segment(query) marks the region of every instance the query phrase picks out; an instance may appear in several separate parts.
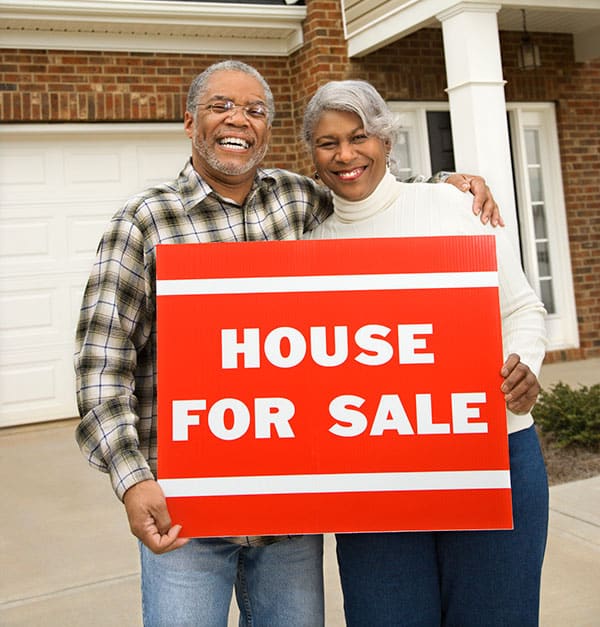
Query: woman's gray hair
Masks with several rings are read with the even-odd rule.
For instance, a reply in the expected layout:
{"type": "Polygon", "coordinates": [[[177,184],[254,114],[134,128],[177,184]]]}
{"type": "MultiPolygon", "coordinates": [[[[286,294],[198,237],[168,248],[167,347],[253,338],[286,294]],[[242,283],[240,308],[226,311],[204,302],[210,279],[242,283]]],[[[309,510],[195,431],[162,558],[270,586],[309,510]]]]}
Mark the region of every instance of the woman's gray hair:
{"type": "Polygon", "coordinates": [[[211,76],[217,72],[224,71],[235,71],[244,73],[249,75],[256,79],[261,85],[265,94],[266,104],[268,111],[267,122],[269,126],[272,124],[275,114],[274,98],[271,90],[267,82],[261,74],[253,67],[243,62],[235,60],[226,60],[212,65],[196,76],[189,87],[186,104],[186,110],[193,115],[197,105],[202,99],[207,90],[207,84],[211,76]]]}
{"type": "Polygon", "coordinates": [[[304,115],[302,137],[311,151],[312,146],[314,130],[324,111],[337,111],[352,112],[359,116],[367,133],[393,145],[399,129],[399,123],[377,90],[369,82],[358,80],[330,81],[320,87],[309,102],[304,115]]]}

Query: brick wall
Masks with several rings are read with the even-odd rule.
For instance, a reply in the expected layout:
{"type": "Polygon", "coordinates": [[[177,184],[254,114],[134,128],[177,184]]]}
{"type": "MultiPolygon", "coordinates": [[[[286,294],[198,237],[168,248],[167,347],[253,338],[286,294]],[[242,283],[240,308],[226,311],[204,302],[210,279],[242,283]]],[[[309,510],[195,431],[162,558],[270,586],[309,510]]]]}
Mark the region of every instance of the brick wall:
{"type": "MultiPolygon", "coordinates": [[[[198,72],[219,58],[215,56],[141,53],[0,50],[0,117],[3,122],[57,122],[182,121],[187,85],[198,72]]],[[[581,349],[549,354],[548,361],[600,356],[600,122],[600,63],[575,64],[571,36],[535,33],[544,66],[533,72],[520,72],[515,64],[521,33],[500,33],[507,101],[552,101],[556,103],[581,349]]],[[[289,57],[247,57],[243,59],[256,67],[270,83],[278,106],[271,149],[266,165],[286,167],[308,173],[312,170],[309,157],[299,139],[302,109],[317,86],[330,79],[363,78],[373,83],[388,100],[447,100],[441,30],[426,28],[361,59],[347,59],[339,3],[335,0],[308,2],[304,47],[289,57]]]]}

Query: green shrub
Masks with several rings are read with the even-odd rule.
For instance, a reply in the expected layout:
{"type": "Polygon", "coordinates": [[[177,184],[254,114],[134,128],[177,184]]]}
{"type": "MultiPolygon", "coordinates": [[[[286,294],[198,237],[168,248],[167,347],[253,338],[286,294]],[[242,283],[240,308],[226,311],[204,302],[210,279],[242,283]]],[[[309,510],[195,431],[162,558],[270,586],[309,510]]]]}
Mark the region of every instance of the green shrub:
{"type": "Polygon", "coordinates": [[[600,449],[600,383],[589,387],[584,386],[574,389],[561,382],[550,387],[548,391],[542,390],[532,413],[540,430],[559,446],[564,447],[570,446],[594,450],[600,449]]]}

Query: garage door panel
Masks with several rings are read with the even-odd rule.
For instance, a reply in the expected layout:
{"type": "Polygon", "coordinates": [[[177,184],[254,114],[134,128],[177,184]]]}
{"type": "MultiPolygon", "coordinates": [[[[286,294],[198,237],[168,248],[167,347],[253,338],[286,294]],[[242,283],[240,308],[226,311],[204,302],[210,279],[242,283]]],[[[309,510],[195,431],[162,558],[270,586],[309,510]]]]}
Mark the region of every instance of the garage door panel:
{"type": "Polygon", "coordinates": [[[4,403],[16,405],[22,403],[25,398],[29,406],[36,403],[52,401],[56,395],[56,362],[43,362],[38,359],[34,362],[2,367],[0,378],[0,389],[4,403]]]}
{"type": "MultiPolygon", "coordinates": [[[[60,215],[51,215],[26,219],[21,212],[18,218],[10,218],[4,217],[0,222],[0,276],[13,276],[23,274],[69,271],[71,260],[68,256],[69,244],[65,217],[60,215]]],[[[55,207],[56,212],[64,211],[64,204],[55,207]]]]}
{"type": "Polygon", "coordinates": [[[41,421],[39,416],[70,417],[77,415],[76,401],[72,392],[74,388],[74,376],[71,358],[67,357],[62,346],[45,348],[45,357],[41,357],[38,353],[26,352],[16,360],[3,356],[0,365],[0,394],[2,398],[0,409],[0,427],[41,421]]]}
{"type": "Polygon", "coordinates": [[[179,124],[163,125],[68,125],[68,133],[52,125],[36,125],[27,131],[10,125],[0,126],[0,331],[0,426],[70,417],[76,414],[73,362],[74,338],[83,292],[99,240],[111,217],[129,197],[148,186],[174,178],[189,157],[189,143],[179,124]]]}
{"type": "Polygon", "coordinates": [[[48,167],[50,162],[45,153],[38,150],[17,150],[3,150],[0,154],[0,173],[2,182],[0,189],[3,193],[3,198],[9,198],[11,193],[15,194],[19,192],[24,193],[23,185],[45,185],[48,181],[48,167]]]}
{"type": "Polygon", "coordinates": [[[72,193],[77,194],[79,187],[84,187],[91,184],[101,183],[109,185],[115,184],[122,185],[121,173],[123,168],[120,153],[114,151],[104,152],[96,151],[90,152],[70,151],[65,153],[65,183],[68,187],[72,187],[72,193]]]}
{"type": "MultiPolygon", "coordinates": [[[[52,309],[52,293],[35,290],[28,292],[13,294],[0,295],[0,332],[15,335],[22,331],[30,334],[44,328],[51,329],[53,320],[52,309]]],[[[3,347],[6,348],[8,342],[3,342],[3,347]]]]}
{"type": "Polygon", "coordinates": [[[5,262],[21,263],[22,256],[37,257],[39,262],[42,257],[47,258],[49,253],[50,239],[49,235],[50,225],[48,221],[15,221],[1,220],[0,225],[0,259],[5,262]]]}
{"type": "Polygon", "coordinates": [[[64,276],[48,274],[43,276],[31,277],[24,276],[10,281],[2,281],[6,284],[0,292],[0,343],[3,353],[42,349],[43,345],[55,344],[63,342],[72,342],[75,326],[73,319],[74,294],[79,294],[79,303],[84,284],[84,280],[81,274],[75,286],[70,289],[64,285],[64,276]]]}
{"type": "Polygon", "coordinates": [[[64,174],[64,167],[62,155],[58,149],[52,145],[33,146],[29,148],[23,148],[19,144],[13,145],[2,142],[3,146],[0,156],[0,196],[2,203],[23,202],[39,197],[52,198],[52,191],[58,182],[62,181],[64,174]]]}

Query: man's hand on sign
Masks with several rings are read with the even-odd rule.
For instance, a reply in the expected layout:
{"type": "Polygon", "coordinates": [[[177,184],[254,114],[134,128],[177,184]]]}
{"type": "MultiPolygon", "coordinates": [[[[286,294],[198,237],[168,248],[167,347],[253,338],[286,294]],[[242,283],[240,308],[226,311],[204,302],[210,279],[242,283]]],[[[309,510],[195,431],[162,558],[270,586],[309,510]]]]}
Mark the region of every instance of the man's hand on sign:
{"type": "Polygon", "coordinates": [[[171,526],[171,520],[168,512],[164,495],[161,488],[157,482],[152,480],[146,480],[134,485],[126,491],[123,500],[127,514],[131,531],[141,542],[156,554],[165,553],[179,548],[188,542],[190,538],[179,538],[180,525],[171,526]]]}
{"type": "Polygon", "coordinates": [[[452,173],[446,180],[446,182],[453,185],[463,192],[469,191],[474,195],[473,206],[473,213],[480,216],[480,220],[485,225],[489,220],[493,226],[505,226],[505,224],[490,189],[486,183],[484,177],[467,174],[452,173]]]}
{"type": "Polygon", "coordinates": [[[529,367],[520,361],[519,355],[515,354],[510,354],[502,367],[500,374],[505,379],[500,389],[504,394],[507,407],[510,411],[516,414],[525,414],[529,412],[535,404],[538,395],[540,391],[540,385],[536,376],[529,368],[529,367]]]}

